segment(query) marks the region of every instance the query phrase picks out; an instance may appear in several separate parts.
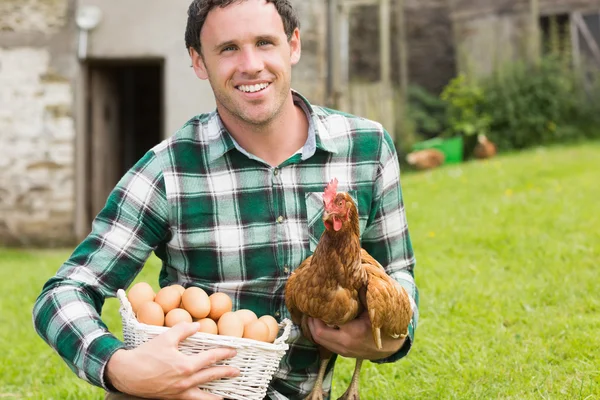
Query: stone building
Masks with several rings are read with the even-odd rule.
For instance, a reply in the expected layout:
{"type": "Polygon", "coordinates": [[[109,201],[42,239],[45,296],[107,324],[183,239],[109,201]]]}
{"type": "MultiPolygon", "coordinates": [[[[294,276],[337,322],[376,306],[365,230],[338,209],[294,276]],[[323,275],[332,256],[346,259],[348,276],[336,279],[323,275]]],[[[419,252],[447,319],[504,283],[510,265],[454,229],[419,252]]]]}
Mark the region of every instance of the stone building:
{"type": "MultiPolygon", "coordinates": [[[[454,39],[457,69],[481,76],[487,75],[508,61],[528,58],[533,55],[539,54],[539,50],[531,47],[532,27],[531,0],[452,0],[452,21],[454,29],[454,39]]],[[[596,70],[600,65],[600,0],[538,0],[538,16],[537,20],[540,30],[537,34],[543,43],[549,40],[552,35],[551,25],[555,24],[564,46],[569,47],[569,52],[575,64],[590,62],[596,70]]]]}
{"type": "MultiPolygon", "coordinates": [[[[102,206],[108,193],[127,168],[149,148],[175,131],[191,116],[214,109],[214,100],[207,83],[197,79],[191,70],[183,39],[188,0],[1,0],[0,5],[0,245],[49,246],[70,246],[88,233],[91,221],[102,206]],[[86,34],[76,23],[76,15],[87,6],[98,6],[102,12],[98,25],[86,34]]],[[[484,32],[486,25],[510,27],[511,32],[522,33],[519,23],[527,13],[525,0],[405,0],[405,8],[410,81],[438,92],[455,74],[459,65],[456,54],[459,47],[468,54],[489,54],[473,32],[484,32]]],[[[339,43],[330,43],[330,0],[294,0],[302,19],[303,61],[295,67],[293,85],[313,102],[325,103],[330,96],[331,52],[339,43]]],[[[350,75],[355,80],[376,80],[379,67],[377,53],[377,11],[364,6],[353,13],[350,25],[350,75]]],[[[543,12],[568,12],[573,9],[598,6],[598,0],[540,0],[543,12]]],[[[392,79],[398,80],[398,52],[392,51],[392,79]]],[[[397,24],[392,23],[392,39],[397,33],[397,24]]]]}
{"type": "MultiPolygon", "coordinates": [[[[191,69],[183,38],[189,0],[6,0],[0,2],[0,245],[23,246],[70,246],[88,233],[91,221],[103,205],[107,195],[122,174],[149,148],[174,132],[194,115],[214,109],[214,100],[208,83],[198,79],[191,69]],[[83,32],[76,22],[77,12],[87,6],[100,7],[101,15],[98,25],[87,33],[87,46],[81,46],[83,32]]],[[[325,97],[324,84],[326,67],[323,61],[326,15],[324,2],[316,1],[295,1],[303,19],[304,33],[303,38],[304,52],[302,66],[296,69],[294,86],[316,102],[325,97]]]]}

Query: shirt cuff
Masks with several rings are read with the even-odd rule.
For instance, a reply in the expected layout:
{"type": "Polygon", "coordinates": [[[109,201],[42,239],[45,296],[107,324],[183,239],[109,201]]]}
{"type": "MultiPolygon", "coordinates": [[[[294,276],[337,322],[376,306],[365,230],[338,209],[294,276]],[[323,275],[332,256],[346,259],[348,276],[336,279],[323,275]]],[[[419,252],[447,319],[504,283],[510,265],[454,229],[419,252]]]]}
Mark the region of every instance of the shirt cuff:
{"type": "Polygon", "coordinates": [[[106,383],[105,372],[108,361],[117,350],[126,348],[124,343],[111,334],[107,334],[95,339],[90,345],[87,351],[89,355],[86,368],[86,379],[94,385],[101,387],[107,391],[115,391],[114,388],[106,383]]]}

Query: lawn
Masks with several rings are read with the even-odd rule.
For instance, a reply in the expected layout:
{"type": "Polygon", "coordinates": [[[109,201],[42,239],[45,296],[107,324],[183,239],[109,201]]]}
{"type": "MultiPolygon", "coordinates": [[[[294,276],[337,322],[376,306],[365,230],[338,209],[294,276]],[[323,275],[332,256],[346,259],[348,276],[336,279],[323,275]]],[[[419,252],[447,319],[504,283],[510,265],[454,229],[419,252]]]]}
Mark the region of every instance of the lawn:
{"type": "MultiPolygon", "coordinates": [[[[600,399],[600,305],[598,269],[600,248],[600,142],[549,148],[502,156],[488,162],[472,162],[428,172],[406,174],[402,180],[411,233],[418,262],[416,277],[421,296],[420,311],[421,317],[414,348],[406,359],[391,365],[364,364],[361,376],[362,400],[376,399],[600,399]]],[[[34,332],[31,321],[32,304],[42,285],[68,255],[70,251],[34,251],[0,250],[0,398],[63,399],[101,399],[103,392],[80,381],[34,332]]],[[[353,360],[341,359],[334,380],[334,396],[342,395],[351,375],[353,360]]],[[[106,322],[113,330],[120,331],[117,300],[109,299],[104,312],[106,322]]],[[[155,282],[159,264],[153,258],[138,280],[155,282]]]]}

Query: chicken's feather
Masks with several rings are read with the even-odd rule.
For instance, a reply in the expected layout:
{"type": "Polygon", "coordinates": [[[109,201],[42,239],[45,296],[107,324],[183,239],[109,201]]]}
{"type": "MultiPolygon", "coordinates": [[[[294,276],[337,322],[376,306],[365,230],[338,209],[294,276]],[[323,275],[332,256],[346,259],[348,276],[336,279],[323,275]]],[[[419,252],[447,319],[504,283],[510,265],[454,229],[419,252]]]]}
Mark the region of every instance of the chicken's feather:
{"type": "Polygon", "coordinates": [[[380,263],[361,247],[360,243],[357,208],[351,197],[346,193],[337,193],[337,179],[333,179],[326,187],[323,196],[325,205],[343,199],[349,204],[348,218],[339,231],[326,229],[321,237],[313,255],[304,260],[289,278],[285,288],[285,301],[294,323],[300,326],[305,337],[312,340],[307,324],[307,317],[317,318],[329,325],[342,325],[356,318],[367,308],[373,329],[373,335],[377,347],[381,348],[381,333],[395,337],[399,337],[406,333],[408,324],[412,315],[406,292],[392,278],[387,275],[380,263]]]}

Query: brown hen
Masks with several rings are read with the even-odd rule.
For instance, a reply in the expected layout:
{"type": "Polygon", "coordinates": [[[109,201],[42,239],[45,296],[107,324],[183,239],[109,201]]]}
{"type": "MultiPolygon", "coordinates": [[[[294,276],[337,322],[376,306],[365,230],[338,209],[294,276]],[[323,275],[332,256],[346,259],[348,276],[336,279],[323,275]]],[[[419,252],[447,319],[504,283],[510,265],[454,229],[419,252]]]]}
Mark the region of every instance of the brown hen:
{"type": "MultiPolygon", "coordinates": [[[[348,193],[337,193],[337,179],[333,179],[326,187],[323,195],[324,207],[323,221],[326,228],[313,254],[303,261],[290,277],[285,288],[285,302],[294,323],[300,326],[304,336],[313,342],[307,322],[309,317],[320,319],[329,326],[341,326],[356,318],[366,309],[371,323],[374,342],[378,349],[382,348],[382,334],[397,338],[406,336],[412,315],[412,311],[408,294],[400,284],[387,275],[382,266],[365,250],[361,248],[358,212],[356,205],[348,193]]],[[[314,400],[321,400],[323,396],[322,384],[327,365],[332,355],[330,351],[318,345],[321,358],[319,373],[314,387],[307,399],[314,400]]],[[[358,381],[362,360],[358,358],[350,386],[341,399],[359,399],[358,388],[358,381]]]]}
{"type": "Polygon", "coordinates": [[[495,144],[488,139],[484,134],[478,134],[478,141],[473,151],[474,156],[479,159],[487,159],[492,157],[496,155],[497,150],[495,144]]]}

